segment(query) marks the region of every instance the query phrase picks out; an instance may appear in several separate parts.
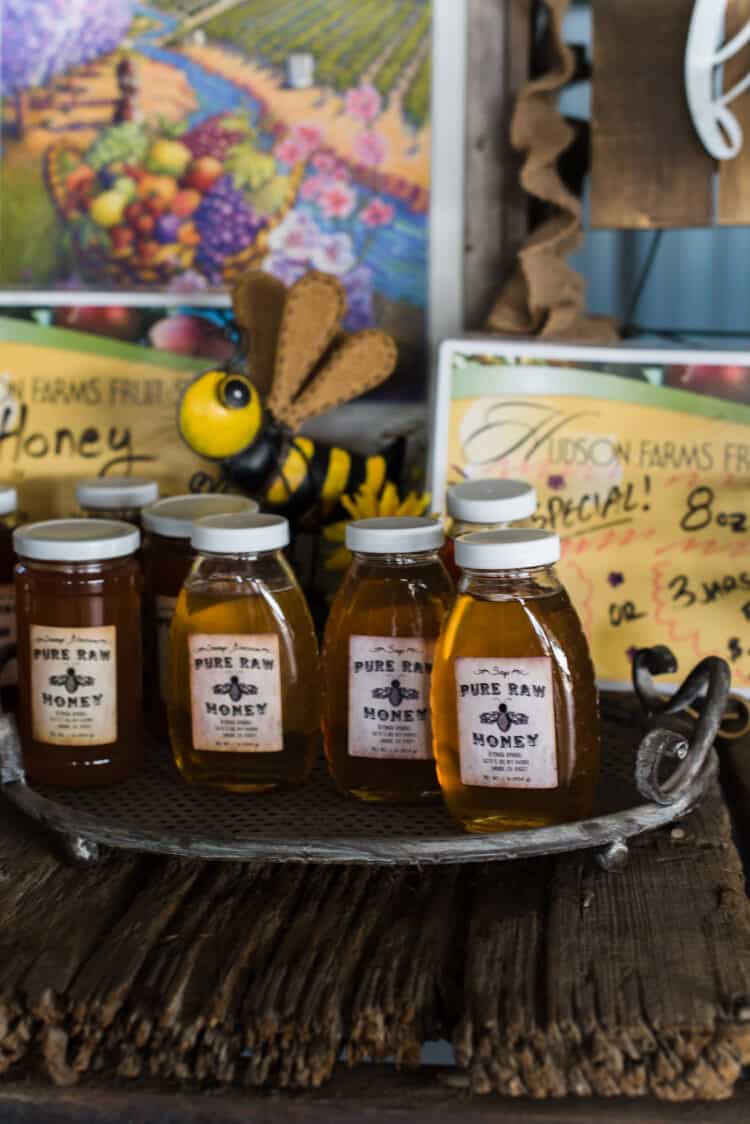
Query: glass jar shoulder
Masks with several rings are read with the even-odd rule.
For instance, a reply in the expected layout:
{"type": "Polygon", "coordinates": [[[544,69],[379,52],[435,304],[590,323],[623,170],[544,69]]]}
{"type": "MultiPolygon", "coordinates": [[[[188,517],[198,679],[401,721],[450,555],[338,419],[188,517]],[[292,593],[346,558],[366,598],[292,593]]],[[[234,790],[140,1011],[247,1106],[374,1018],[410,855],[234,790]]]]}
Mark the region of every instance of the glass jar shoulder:
{"type": "Polygon", "coordinates": [[[314,636],[314,629],[305,598],[288,565],[282,557],[234,558],[198,555],[179,595],[175,615],[178,627],[190,632],[235,633],[272,632],[280,634],[297,633],[314,636]]]}
{"type": "Polygon", "coordinates": [[[558,584],[553,588],[535,590],[526,594],[489,592],[488,596],[478,596],[460,582],[459,591],[442,632],[438,657],[450,660],[464,656],[497,656],[501,654],[517,657],[547,655],[558,647],[569,628],[565,623],[569,614],[578,622],[564,588],[558,584]]]}
{"type": "Polygon", "coordinates": [[[81,564],[33,561],[21,558],[16,563],[14,572],[18,588],[46,596],[76,596],[99,595],[105,592],[115,594],[141,588],[141,570],[134,557],[129,556],[125,558],[81,564]]]}
{"type": "Polygon", "coordinates": [[[296,578],[283,555],[274,553],[255,556],[229,556],[197,554],[183,584],[190,594],[210,596],[220,599],[263,596],[267,594],[285,594],[292,590],[299,590],[296,578]]]}
{"type": "Polygon", "coordinates": [[[393,572],[387,567],[352,564],[334,600],[325,631],[325,652],[333,658],[335,651],[348,649],[349,639],[354,636],[394,637],[436,639],[454,595],[453,585],[441,563],[433,563],[400,569],[393,572]]]}
{"type": "Polygon", "coordinates": [[[355,560],[350,567],[335,601],[347,605],[350,609],[365,610],[371,607],[401,606],[406,604],[437,603],[447,606],[452,601],[454,593],[453,584],[443,564],[436,556],[428,561],[407,564],[390,564],[355,560]]]}

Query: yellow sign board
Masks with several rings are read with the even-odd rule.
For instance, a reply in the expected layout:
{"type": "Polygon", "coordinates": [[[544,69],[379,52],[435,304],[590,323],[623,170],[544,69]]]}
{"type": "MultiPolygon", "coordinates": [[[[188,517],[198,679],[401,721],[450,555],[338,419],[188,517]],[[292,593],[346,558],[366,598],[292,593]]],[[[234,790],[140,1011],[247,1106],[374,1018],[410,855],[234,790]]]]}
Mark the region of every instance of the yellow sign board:
{"type": "Polygon", "coordinates": [[[552,349],[529,345],[491,345],[462,341],[444,345],[438,390],[432,485],[437,500],[449,484],[465,478],[500,476],[526,479],[537,487],[539,503],[535,524],[560,534],[564,548],[559,571],[586,628],[600,681],[627,682],[634,649],[663,642],[673,650],[680,664],[679,679],[703,656],[716,653],[731,662],[734,688],[750,690],[750,406],[658,384],[665,371],[677,381],[686,356],[636,355],[629,360],[616,351],[588,351],[582,359],[573,349],[552,349]],[[605,358],[619,373],[606,373],[605,358]]]}
{"type": "Polygon", "coordinates": [[[183,358],[64,329],[45,329],[21,320],[0,319],[0,481],[18,486],[22,511],[32,519],[68,515],[75,511],[75,483],[82,478],[103,475],[139,475],[158,479],[164,494],[196,490],[211,490],[218,482],[218,471],[191,453],[178,436],[176,424],[176,405],[183,388],[207,361],[183,358]]]}

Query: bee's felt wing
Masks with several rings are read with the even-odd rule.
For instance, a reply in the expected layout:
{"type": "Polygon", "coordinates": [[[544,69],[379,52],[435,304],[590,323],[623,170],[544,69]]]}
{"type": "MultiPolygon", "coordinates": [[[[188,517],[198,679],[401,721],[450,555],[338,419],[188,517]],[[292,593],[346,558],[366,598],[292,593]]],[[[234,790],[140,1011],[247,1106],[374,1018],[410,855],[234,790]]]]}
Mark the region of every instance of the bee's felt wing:
{"type": "Polygon", "coordinates": [[[251,695],[254,693],[252,687],[244,684],[239,684],[239,688],[241,695],[251,695]]]}
{"type": "Polygon", "coordinates": [[[529,719],[527,715],[523,713],[517,712],[509,712],[508,716],[511,721],[516,724],[528,724],[529,719]]]}
{"type": "Polygon", "coordinates": [[[416,698],[419,694],[418,690],[410,688],[402,688],[402,694],[404,698],[411,699],[416,698]]]}
{"type": "Polygon", "coordinates": [[[296,425],[291,408],[292,399],[299,392],[313,368],[326,351],[340,328],[346,309],[346,295],[342,283],[334,276],[313,271],[304,275],[288,290],[281,319],[271,391],[268,400],[268,407],[275,416],[293,427],[296,425]]]}
{"type": "Polygon", "coordinates": [[[487,724],[489,723],[493,723],[497,721],[497,712],[487,712],[480,714],[480,722],[487,724]]]}
{"type": "Polygon", "coordinates": [[[60,686],[64,685],[66,679],[66,675],[58,675],[50,677],[50,684],[56,686],[60,686]]]}
{"type": "Polygon", "coordinates": [[[385,698],[389,697],[390,693],[390,688],[385,687],[383,688],[378,688],[373,690],[372,694],[374,698],[385,698]]]}
{"type": "Polygon", "coordinates": [[[264,400],[269,395],[273,378],[277,345],[287,291],[283,283],[272,275],[260,270],[249,270],[240,279],[233,289],[232,300],[235,319],[243,332],[247,350],[249,374],[264,400]]]}
{"type": "Polygon", "coordinates": [[[79,686],[89,686],[93,685],[95,681],[93,676],[84,675],[80,675],[77,677],[79,686]]]}
{"type": "Polygon", "coordinates": [[[305,420],[342,404],[374,388],[387,379],[395,368],[398,357],[397,348],[392,338],[384,332],[376,329],[370,329],[349,335],[334,351],[287,410],[286,419],[295,429],[305,420]]]}
{"type": "Polygon", "coordinates": [[[218,684],[213,686],[213,693],[218,695],[223,694],[228,694],[231,690],[231,684],[218,684]]]}

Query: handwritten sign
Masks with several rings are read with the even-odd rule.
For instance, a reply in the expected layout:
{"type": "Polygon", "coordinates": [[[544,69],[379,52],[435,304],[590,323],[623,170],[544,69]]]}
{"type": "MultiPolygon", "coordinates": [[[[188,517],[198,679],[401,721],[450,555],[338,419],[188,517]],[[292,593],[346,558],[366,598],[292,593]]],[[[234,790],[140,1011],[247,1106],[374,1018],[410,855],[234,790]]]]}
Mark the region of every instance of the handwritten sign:
{"type": "Polygon", "coordinates": [[[0,480],[18,486],[23,513],[34,518],[68,515],[76,510],[74,487],[78,479],[100,475],[144,475],[158,479],[165,493],[212,489],[216,483],[205,462],[193,455],[179,438],[176,426],[176,405],[183,388],[206,360],[183,358],[68,330],[42,328],[24,321],[0,318],[0,480]]]}
{"type": "Polygon", "coordinates": [[[696,353],[640,352],[489,343],[473,340],[443,344],[436,400],[431,484],[436,501],[443,497],[446,486],[461,479],[494,476],[520,477],[535,484],[540,499],[535,524],[560,534],[564,546],[560,574],[582,619],[601,681],[627,682],[633,649],[666,642],[679,658],[680,678],[700,657],[717,653],[731,662],[735,687],[750,691],[750,406],[664,385],[664,381],[689,385],[691,371],[714,371],[720,388],[723,370],[748,374],[737,356],[700,358],[701,368],[695,366],[696,353]]]}

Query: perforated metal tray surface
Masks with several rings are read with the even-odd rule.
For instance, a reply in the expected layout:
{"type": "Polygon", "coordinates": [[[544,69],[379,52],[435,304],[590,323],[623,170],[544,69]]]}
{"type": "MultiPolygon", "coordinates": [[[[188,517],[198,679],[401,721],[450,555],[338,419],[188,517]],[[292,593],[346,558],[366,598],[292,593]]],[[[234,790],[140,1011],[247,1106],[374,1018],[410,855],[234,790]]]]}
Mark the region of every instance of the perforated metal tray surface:
{"type": "Polygon", "coordinates": [[[703,794],[705,778],[667,806],[644,802],[634,783],[635,757],[641,732],[635,720],[627,727],[620,722],[604,721],[602,774],[593,818],[584,821],[539,829],[487,835],[465,834],[454,822],[441,802],[417,805],[367,804],[339,793],[320,759],[309,785],[262,794],[233,794],[188,785],[178,774],[167,747],[149,744],[145,769],[126,782],[110,787],[76,791],[53,787],[30,788],[22,780],[2,786],[5,794],[36,820],[68,839],[137,851],[203,858],[255,861],[364,862],[388,864],[456,862],[523,857],[529,855],[622,845],[627,839],[671,821],[687,812],[703,794]]]}

